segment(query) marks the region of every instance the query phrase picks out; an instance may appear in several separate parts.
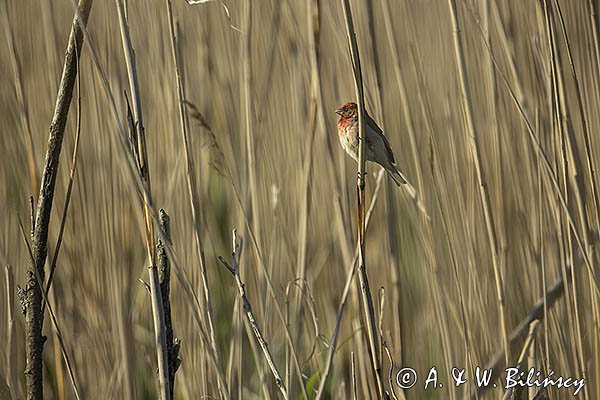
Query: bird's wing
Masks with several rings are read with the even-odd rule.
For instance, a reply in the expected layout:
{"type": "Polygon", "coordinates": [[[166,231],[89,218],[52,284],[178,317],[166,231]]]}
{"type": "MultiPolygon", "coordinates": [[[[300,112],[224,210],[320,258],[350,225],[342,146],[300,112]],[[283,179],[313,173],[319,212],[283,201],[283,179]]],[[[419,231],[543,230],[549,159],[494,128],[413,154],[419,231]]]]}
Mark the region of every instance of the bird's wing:
{"type": "Polygon", "coordinates": [[[389,142],[383,133],[382,129],[378,126],[376,122],[372,119],[368,113],[365,113],[367,125],[373,129],[382,139],[384,144],[390,160],[392,164],[395,164],[395,161],[393,153],[391,146],[389,142]]]}

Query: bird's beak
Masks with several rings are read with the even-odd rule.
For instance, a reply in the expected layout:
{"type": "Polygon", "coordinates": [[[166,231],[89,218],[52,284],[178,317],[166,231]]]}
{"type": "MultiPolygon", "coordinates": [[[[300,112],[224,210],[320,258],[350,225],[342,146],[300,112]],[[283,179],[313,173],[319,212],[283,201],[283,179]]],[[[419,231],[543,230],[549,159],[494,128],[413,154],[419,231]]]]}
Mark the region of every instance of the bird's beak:
{"type": "Polygon", "coordinates": [[[340,109],[336,109],[335,112],[337,114],[341,116],[342,116],[343,109],[342,111],[341,107],[340,109]]]}

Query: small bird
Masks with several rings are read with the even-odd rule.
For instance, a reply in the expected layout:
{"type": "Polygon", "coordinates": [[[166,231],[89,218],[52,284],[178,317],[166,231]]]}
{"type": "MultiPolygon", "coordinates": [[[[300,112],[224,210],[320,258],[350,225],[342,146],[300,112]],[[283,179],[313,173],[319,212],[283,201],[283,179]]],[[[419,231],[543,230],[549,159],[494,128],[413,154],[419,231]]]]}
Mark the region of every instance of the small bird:
{"type": "MultiPolygon", "coordinates": [[[[382,166],[398,186],[408,183],[406,179],[396,167],[393,152],[389,143],[382,130],[365,110],[365,133],[366,143],[365,154],[366,160],[374,162],[382,166]]],[[[350,102],[335,111],[340,117],[337,125],[339,138],[341,145],[352,158],[358,162],[359,140],[359,132],[358,109],[356,103],[350,102]]]]}

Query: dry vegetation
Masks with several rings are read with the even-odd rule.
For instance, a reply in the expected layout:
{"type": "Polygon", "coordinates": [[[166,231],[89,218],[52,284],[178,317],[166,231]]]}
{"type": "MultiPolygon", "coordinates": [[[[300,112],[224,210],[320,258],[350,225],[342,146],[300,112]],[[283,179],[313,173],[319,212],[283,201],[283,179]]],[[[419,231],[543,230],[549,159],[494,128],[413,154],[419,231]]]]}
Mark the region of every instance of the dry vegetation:
{"type": "MultiPolygon", "coordinates": [[[[456,3],[458,30],[453,25],[451,0],[353,0],[352,5],[361,57],[367,109],[384,128],[405,174],[412,181],[431,218],[424,218],[407,194],[385,178],[381,182],[366,238],[368,272],[380,330],[385,387],[401,399],[465,398],[474,392],[472,381],[455,389],[450,378],[451,367],[467,368],[467,374],[496,360],[497,371],[518,361],[531,320],[526,318],[540,298],[536,316],[541,319],[523,356],[528,364],[546,373],[587,379],[580,398],[600,398],[600,315],[596,239],[600,212],[594,170],[599,164],[600,53],[595,0],[461,0],[456,3]],[[392,358],[394,374],[405,365],[419,371],[419,385],[403,392],[386,380],[392,358]],[[430,367],[437,366],[443,388],[422,390],[430,367]],[[567,284],[546,298],[542,295],[560,278],[567,284]],[[518,336],[510,335],[522,323],[518,336]]],[[[356,166],[337,144],[335,107],[356,98],[341,1],[305,0],[226,1],[231,19],[217,1],[193,6],[174,0],[183,96],[189,103],[181,115],[166,2],[127,0],[127,16],[136,57],[154,207],[165,209],[171,217],[172,259],[171,309],[175,336],[181,339],[181,366],[176,374],[175,398],[278,398],[286,389],[290,399],[314,396],[323,376],[347,273],[352,268],[356,243],[356,166]],[[279,389],[248,323],[239,293],[243,288],[282,381],[279,389]],[[203,267],[207,274],[216,342],[212,343],[206,309],[203,267]],[[245,244],[231,259],[233,227],[245,244]],[[188,131],[189,160],[182,141],[182,114],[188,131]]],[[[80,65],[80,108],[74,99],[67,124],[49,229],[49,260],[56,252],[80,112],[81,132],[73,188],[50,299],[81,398],[129,399],[158,397],[157,364],[151,298],[141,281],[149,281],[141,180],[131,169],[131,156],[122,139],[127,122],[126,92],[131,97],[115,2],[96,1],[92,9],[80,65]]],[[[16,290],[25,285],[29,254],[19,225],[30,231],[30,196],[36,197],[73,9],[72,1],[8,2],[0,7],[0,115],[3,121],[0,130],[0,263],[6,275],[0,290],[0,395],[7,383],[14,398],[25,397],[25,325],[16,290]]],[[[356,276],[338,332],[337,345],[321,398],[350,399],[355,385],[358,399],[375,398],[377,391],[371,370],[363,310],[356,276]]],[[[46,398],[76,398],[53,324],[45,317],[44,381],[46,398]]],[[[368,163],[367,207],[375,196],[377,168],[368,163]]],[[[574,389],[550,389],[550,399],[568,398],[574,389]]],[[[502,398],[502,389],[486,391],[485,398],[502,398]]],[[[532,398],[536,390],[524,391],[519,398],[532,398]]]]}

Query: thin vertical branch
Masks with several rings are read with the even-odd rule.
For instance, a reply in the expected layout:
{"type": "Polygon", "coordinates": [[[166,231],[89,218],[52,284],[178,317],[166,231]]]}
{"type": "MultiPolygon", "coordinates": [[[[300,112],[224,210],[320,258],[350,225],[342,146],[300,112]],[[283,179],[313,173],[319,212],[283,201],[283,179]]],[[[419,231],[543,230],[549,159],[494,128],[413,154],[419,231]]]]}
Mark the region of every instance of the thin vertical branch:
{"type": "Polygon", "coordinates": [[[382,375],[379,353],[379,344],[375,314],[366,267],[365,224],[365,143],[364,94],[360,58],[349,0],[342,0],[345,17],[348,40],[351,54],[359,117],[359,145],[357,187],[358,209],[358,222],[359,264],[358,268],[365,320],[367,324],[367,334],[373,373],[376,381],[379,398],[383,398],[385,390],[382,375]]]}
{"type": "Polygon", "coordinates": [[[168,364],[165,321],[157,268],[154,240],[154,224],[151,211],[152,207],[151,185],[141,103],[137,73],[135,55],[131,41],[129,29],[125,14],[123,0],[115,0],[117,8],[123,49],[127,70],[133,105],[133,113],[135,133],[131,133],[136,139],[137,148],[132,149],[136,155],[137,164],[144,188],[144,202],[143,206],[144,212],[146,244],[148,255],[149,267],[148,267],[154,325],[155,343],[157,352],[158,366],[159,396],[161,400],[170,400],[168,386],[169,388],[168,364]]]}
{"type": "Polygon", "coordinates": [[[34,400],[43,399],[43,388],[42,359],[43,347],[46,337],[42,336],[43,319],[42,304],[42,287],[45,273],[44,268],[47,255],[47,244],[49,223],[53,202],[55,185],[63,138],[77,73],[77,54],[81,54],[81,50],[83,43],[83,34],[80,24],[85,26],[91,9],[92,0],[81,0],[73,20],[54,112],[51,124],[48,145],[37,205],[36,221],[32,244],[33,254],[27,276],[25,308],[26,330],[26,377],[27,399],[34,400]]]}
{"type": "Polygon", "coordinates": [[[239,267],[240,255],[242,247],[242,240],[238,242],[235,228],[232,234],[232,261],[230,265],[223,257],[219,256],[221,262],[235,278],[242,304],[247,320],[251,327],[261,348],[274,377],[277,385],[284,399],[288,399],[287,390],[271,354],[268,348],[268,345],[264,338],[254,315],[251,304],[246,295],[245,286],[239,274],[239,267]]]}

